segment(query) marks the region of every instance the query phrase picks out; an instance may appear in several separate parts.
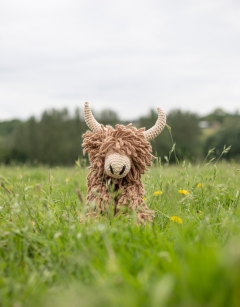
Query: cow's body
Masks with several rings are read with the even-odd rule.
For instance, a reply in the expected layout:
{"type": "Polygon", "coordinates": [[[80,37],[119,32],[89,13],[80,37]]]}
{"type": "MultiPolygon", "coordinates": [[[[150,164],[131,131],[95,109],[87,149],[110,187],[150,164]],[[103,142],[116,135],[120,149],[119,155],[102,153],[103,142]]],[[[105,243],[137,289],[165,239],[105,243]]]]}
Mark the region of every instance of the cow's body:
{"type": "Polygon", "coordinates": [[[87,205],[89,209],[99,213],[103,213],[108,210],[110,205],[113,206],[114,214],[126,209],[135,211],[139,220],[152,220],[154,212],[147,207],[143,200],[144,191],[141,177],[151,164],[151,160],[155,157],[151,154],[152,148],[148,140],[157,133],[153,128],[156,128],[161,131],[165,125],[166,119],[164,114],[160,109],[161,123],[157,121],[154,127],[147,131],[143,128],[139,129],[135,128],[131,124],[127,126],[117,125],[115,129],[110,126],[105,127],[101,125],[94,119],[87,103],[85,105],[85,120],[89,127],[93,131],[87,131],[83,136],[84,140],[83,145],[84,149],[84,153],[88,153],[90,164],[90,172],[87,178],[88,193],[87,194],[87,205]],[[148,131],[151,134],[147,135],[148,131]]]}

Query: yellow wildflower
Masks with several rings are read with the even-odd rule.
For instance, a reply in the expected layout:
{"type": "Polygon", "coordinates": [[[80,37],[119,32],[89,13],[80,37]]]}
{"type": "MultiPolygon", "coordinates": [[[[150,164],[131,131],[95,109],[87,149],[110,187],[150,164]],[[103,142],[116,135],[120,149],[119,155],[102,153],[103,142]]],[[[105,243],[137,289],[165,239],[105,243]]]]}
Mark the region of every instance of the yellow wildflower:
{"type": "Polygon", "coordinates": [[[178,193],[182,195],[188,195],[189,193],[189,191],[182,189],[184,190],[178,190],[178,193]]]}
{"type": "Polygon", "coordinates": [[[179,224],[182,224],[182,219],[180,217],[176,216],[172,216],[171,215],[170,220],[175,222],[179,224]]]}
{"type": "Polygon", "coordinates": [[[197,188],[203,188],[205,186],[201,183],[198,183],[197,186],[197,188]]]}
{"type": "Polygon", "coordinates": [[[143,197],[143,201],[146,201],[146,197],[143,197]]]}
{"type": "Polygon", "coordinates": [[[153,193],[156,197],[158,195],[162,195],[163,193],[163,191],[158,190],[160,191],[156,191],[153,193]]]}

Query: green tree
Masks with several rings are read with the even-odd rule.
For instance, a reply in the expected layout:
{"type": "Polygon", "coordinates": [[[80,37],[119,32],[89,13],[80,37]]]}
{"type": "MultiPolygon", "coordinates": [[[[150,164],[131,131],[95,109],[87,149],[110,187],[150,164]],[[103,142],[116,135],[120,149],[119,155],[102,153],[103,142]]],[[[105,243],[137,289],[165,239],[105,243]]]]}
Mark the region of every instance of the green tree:
{"type": "Polygon", "coordinates": [[[219,130],[213,135],[209,137],[206,141],[204,145],[204,150],[205,156],[210,148],[215,148],[216,154],[220,155],[225,145],[226,147],[231,146],[231,150],[227,152],[227,154],[223,156],[223,158],[228,159],[240,159],[240,117],[237,113],[233,115],[229,115],[225,118],[222,126],[220,130],[219,130]]]}
{"type": "Polygon", "coordinates": [[[113,127],[115,127],[116,124],[121,124],[121,122],[116,112],[113,111],[109,109],[105,109],[96,115],[96,118],[99,122],[100,123],[104,125],[109,125],[113,127]]]}
{"type": "Polygon", "coordinates": [[[0,122],[0,162],[4,162],[5,163],[9,162],[9,156],[14,145],[14,137],[16,132],[22,124],[23,123],[19,120],[14,119],[14,120],[0,122]]]}
{"type": "Polygon", "coordinates": [[[67,109],[59,110],[52,109],[44,112],[43,113],[40,120],[38,121],[33,117],[21,125],[16,134],[15,137],[14,147],[10,159],[16,159],[28,161],[32,163],[40,163],[52,165],[73,165],[77,158],[82,155],[82,150],[81,146],[82,142],[82,135],[87,129],[86,125],[84,122],[83,116],[79,109],[75,109],[75,114],[71,117],[67,109]]]}
{"type": "MultiPolygon", "coordinates": [[[[152,141],[153,153],[155,153],[159,156],[162,157],[166,156],[169,157],[169,153],[173,145],[171,137],[172,133],[173,142],[177,144],[176,145],[175,149],[178,159],[186,159],[195,160],[199,156],[200,152],[199,138],[201,133],[198,123],[199,123],[199,119],[197,115],[189,112],[183,112],[179,110],[172,110],[167,116],[167,123],[171,128],[171,134],[166,127],[161,134],[156,139],[152,141]]],[[[157,119],[157,115],[155,110],[151,110],[148,116],[140,118],[139,122],[139,126],[144,127],[148,129],[154,125],[157,119]]],[[[171,161],[175,160],[174,159],[174,155],[172,155],[171,161]]]]}

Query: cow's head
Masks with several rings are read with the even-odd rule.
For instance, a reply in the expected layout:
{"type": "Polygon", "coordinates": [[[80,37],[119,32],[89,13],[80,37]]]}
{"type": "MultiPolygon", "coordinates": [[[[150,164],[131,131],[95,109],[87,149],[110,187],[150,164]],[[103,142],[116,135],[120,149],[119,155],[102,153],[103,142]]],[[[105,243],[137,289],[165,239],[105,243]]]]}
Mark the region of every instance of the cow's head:
{"type": "MultiPolygon", "coordinates": [[[[104,167],[104,173],[113,178],[123,178],[129,173],[131,169],[145,169],[144,162],[149,161],[149,157],[151,158],[151,154],[149,150],[150,146],[148,141],[154,139],[163,129],[166,123],[166,117],[163,111],[159,108],[157,109],[158,113],[158,118],[154,126],[147,131],[143,128],[138,129],[132,126],[131,124],[127,126],[117,125],[115,130],[109,126],[105,127],[97,122],[90,109],[88,102],[85,102],[84,115],[85,121],[90,130],[97,135],[105,135],[103,140],[95,138],[94,141],[96,145],[94,151],[91,155],[92,160],[94,159],[99,167],[101,167],[100,158],[104,167]],[[94,158],[98,155],[98,160],[94,158]]],[[[149,162],[145,163],[149,166],[149,162]]],[[[133,175],[134,177],[134,170],[133,175]]]]}

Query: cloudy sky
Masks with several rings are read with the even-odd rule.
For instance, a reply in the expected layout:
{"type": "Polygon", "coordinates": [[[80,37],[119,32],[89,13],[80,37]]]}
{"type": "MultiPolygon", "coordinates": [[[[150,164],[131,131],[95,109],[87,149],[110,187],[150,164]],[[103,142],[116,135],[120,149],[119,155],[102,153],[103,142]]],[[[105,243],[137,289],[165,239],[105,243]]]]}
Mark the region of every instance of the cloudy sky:
{"type": "Polygon", "coordinates": [[[53,107],[59,109],[67,106],[71,111],[77,107],[82,107],[85,101],[89,101],[91,107],[97,111],[107,107],[117,111],[122,119],[130,119],[145,114],[148,110],[159,106],[167,112],[176,108],[206,114],[219,106],[230,112],[240,110],[240,0],[120,0],[43,0],[39,1],[25,0],[2,0],[0,6],[0,120],[15,118],[26,119],[32,115],[39,116],[42,111],[53,107]]]}

